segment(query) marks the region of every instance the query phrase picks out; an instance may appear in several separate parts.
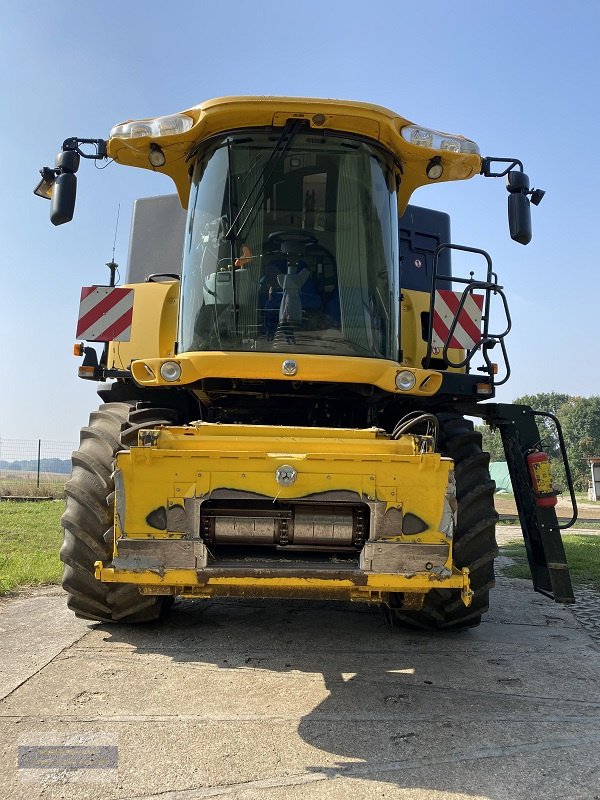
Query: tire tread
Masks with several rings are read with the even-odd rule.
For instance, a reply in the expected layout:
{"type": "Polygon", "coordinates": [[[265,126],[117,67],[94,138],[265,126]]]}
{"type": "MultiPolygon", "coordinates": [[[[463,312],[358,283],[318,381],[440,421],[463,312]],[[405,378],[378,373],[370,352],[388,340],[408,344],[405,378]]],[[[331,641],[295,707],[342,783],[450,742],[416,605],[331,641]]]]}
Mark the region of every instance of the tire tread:
{"type": "Polygon", "coordinates": [[[102,622],[141,623],[159,619],[170,604],[170,597],[143,596],[134,584],[105,584],[95,579],[94,562],[100,560],[107,562],[112,554],[112,522],[114,498],[113,464],[117,451],[136,443],[138,430],[177,422],[177,414],[173,409],[155,408],[148,404],[115,402],[103,404],[90,415],[89,425],[82,428],[79,449],[72,455],[72,474],[65,487],[67,502],[61,521],[65,532],[59,558],[65,563],[62,584],[68,596],[67,605],[79,618],[102,622]]]}
{"type": "Polygon", "coordinates": [[[388,616],[401,625],[424,630],[447,629],[462,629],[479,625],[482,615],[489,609],[489,591],[494,585],[494,560],[498,552],[495,536],[495,527],[498,517],[494,507],[494,497],[495,485],[489,475],[489,455],[482,450],[482,437],[473,427],[471,422],[456,414],[438,414],[440,426],[440,452],[454,459],[457,494],[457,523],[453,545],[454,562],[459,567],[469,567],[471,588],[474,593],[470,607],[465,606],[457,590],[432,590],[425,595],[422,610],[411,612],[402,610],[400,601],[392,597],[388,616]]]}

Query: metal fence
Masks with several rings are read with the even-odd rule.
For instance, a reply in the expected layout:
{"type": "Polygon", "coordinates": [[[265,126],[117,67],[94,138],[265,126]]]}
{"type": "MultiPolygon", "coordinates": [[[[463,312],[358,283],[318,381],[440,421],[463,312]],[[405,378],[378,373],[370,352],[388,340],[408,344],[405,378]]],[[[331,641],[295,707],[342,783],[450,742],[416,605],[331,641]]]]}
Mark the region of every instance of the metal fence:
{"type": "Polygon", "coordinates": [[[79,447],[76,442],[54,442],[42,440],[33,440],[5,439],[1,438],[0,443],[0,496],[21,497],[62,497],[64,493],[64,485],[71,472],[71,452],[79,447]]]}

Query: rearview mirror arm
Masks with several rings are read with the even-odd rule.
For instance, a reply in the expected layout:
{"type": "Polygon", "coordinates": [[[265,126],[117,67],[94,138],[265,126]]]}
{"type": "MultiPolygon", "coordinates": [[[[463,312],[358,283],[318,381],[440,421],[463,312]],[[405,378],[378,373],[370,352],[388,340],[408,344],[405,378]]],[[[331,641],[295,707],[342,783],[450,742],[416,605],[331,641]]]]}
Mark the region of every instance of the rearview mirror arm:
{"type": "Polygon", "coordinates": [[[99,160],[107,157],[107,140],[73,137],[64,140],[62,147],[62,151],[76,151],[82,158],[99,160]],[[79,145],[90,144],[95,146],[95,152],[91,153],[83,151],[79,145]]]}
{"type": "Polygon", "coordinates": [[[517,159],[508,158],[484,157],[482,160],[481,174],[486,177],[504,177],[512,170],[518,167],[519,171],[523,172],[523,165],[521,161],[517,159]],[[493,163],[508,164],[508,166],[502,172],[493,172],[491,171],[493,163]]]}

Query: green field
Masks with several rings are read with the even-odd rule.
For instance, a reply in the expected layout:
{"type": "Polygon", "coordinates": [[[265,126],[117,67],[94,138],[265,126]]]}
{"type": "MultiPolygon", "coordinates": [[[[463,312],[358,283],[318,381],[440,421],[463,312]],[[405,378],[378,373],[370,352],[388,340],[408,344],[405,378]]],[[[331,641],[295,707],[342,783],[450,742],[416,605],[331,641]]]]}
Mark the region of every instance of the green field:
{"type": "Polygon", "coordinates": [[[69,476],[62,473],[53,473],[43,472],[38,476],[36,472],[0,470],[0,497],[48,497],[48,499],[64,498],[64,485],[69,476]]]}
{"type": "Polygon", "coordinates": [[[62,540],[62,532],[59,522],[64,506],[64,501],[49,500],[37,502],[26,502],[4,501],[0,502],[0,596],[22,586],[35,585],[60,582],[62,571],[62,565],[59,559],[59,551],[62,540]]]}
{"type": "MultiPolygon", "coordinates": [[[[600,536],[591,534],[570,534],[563,536],[564,548],[574,586],[588,586],[600,591],[600,536]]],[[[514,540],[500,547],[500,555],[510,557],[515,562],[502,570],[503,574],[509,577],[531,579],[523,540],[514,540]]]]}

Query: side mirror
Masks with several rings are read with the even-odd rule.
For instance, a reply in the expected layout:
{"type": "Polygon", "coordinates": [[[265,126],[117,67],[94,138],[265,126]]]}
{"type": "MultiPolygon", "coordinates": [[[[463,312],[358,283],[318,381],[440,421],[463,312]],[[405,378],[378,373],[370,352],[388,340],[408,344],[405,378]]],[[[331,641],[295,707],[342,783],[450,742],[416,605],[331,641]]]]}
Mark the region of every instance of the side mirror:
{"type": "Polygon", "coordinates": [[[56,226],[72,221],[74,213],[76,198],[77,176],[72,173],[65,172],[57,176],[52,189],[50,216],[51,223],[56,226]]]}
{"type": "Polygon", "coordinates": [[[56,179],[52,188],[50,218],[52,223],[56,226],[72,221],[74,213],[76,199],[77,179],[75,174],[80,166],[80,156],[75,150],[63,150],[57,155],[55,163],[56,179]]]}
{"type": "Polygon", "coordinates": [[[107,158],[107,141],[100,139],[86,139],[71,137],[63,142],[62,150],[56,157],[54,169],[43,167],[40,171],[42,178],[34,189],[34,195],[51,200],[50,220],[56,226],[61,225],[73,219],[76,197],[77,180],[75,174],[78,170],[81,158],[97,160],[107,158]],[[90,144],[95,146],[95,152],[87,153],[79,148],[84,144],[90,144]]]}
{"type": "Polygon", "coordinates": [[[527,175],[522,172],[511,170],[507,175],[507,189],[509,193],[508,202],[508,215],[510,235],[513,240],[524,245],[528,244],[532,237],[532,231],[530,201],[528,196],[529,190],[529,180],[527,175]]]}
{"type": "Polygon", "coordinates": [[[510,235],[513,240],[521,244],[526,245],[531,241],[532,235],[531,212],[529,198],[523,194],[510,194],[508,198],[508,211],[510,235]]]}

